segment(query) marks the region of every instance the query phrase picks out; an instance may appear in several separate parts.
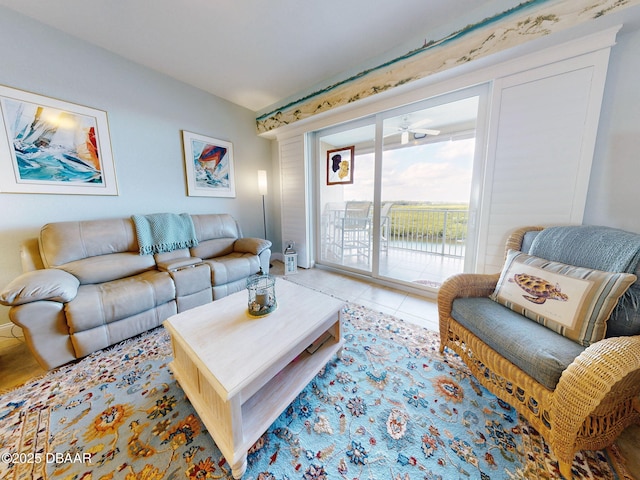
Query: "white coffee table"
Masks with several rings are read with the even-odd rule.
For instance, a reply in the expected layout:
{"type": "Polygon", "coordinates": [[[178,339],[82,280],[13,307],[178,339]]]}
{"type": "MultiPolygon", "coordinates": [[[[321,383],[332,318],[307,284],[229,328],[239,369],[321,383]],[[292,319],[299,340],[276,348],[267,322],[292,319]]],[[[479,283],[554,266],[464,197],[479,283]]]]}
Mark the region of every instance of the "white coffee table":
{"type": "Polygon", "coordinates": [[[267,316],[258,318],[250,317],[247,311],[247,291],[242,291],[170,317],[163,323],[171,337],[174,355],[170,368],[232,469],[234,478],[240,479],[247,468],[247,452],[251,447],[321,369],[342,348],[340,311],[344,305],[343,301],[278,278],[276,285],[277,309],[267,316]],[[323,336],[327,331],[332,335],[311,355],[306,348],[323,336]]]}

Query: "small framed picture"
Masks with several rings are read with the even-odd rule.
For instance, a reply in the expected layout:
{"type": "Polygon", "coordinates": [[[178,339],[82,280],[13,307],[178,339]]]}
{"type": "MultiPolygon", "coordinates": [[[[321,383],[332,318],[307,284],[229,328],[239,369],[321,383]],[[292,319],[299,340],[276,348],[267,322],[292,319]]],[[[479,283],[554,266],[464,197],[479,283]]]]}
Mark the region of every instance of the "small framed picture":
{"type": "Polygon", "coordinates": [[[232,143],[202,135],[183,131],[183,137],[188,196],[235,197],[234,163],[232,143]]]}
{"type": "Polygon", "coordinates": [[[354,163],[354,146],[351,146],[327,151],[327,185],[352,184],[354,179],[353,175],[354,163]]]}

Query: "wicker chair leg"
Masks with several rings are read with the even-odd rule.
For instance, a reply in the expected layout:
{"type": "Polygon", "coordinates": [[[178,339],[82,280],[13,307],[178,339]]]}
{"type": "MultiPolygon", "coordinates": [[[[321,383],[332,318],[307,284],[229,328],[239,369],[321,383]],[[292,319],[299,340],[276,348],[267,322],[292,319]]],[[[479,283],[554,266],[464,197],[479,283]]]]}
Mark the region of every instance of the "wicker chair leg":
{"type": "Polygon", "coordinates": [[[569,461],[569,462],[558,459],[558,463],[560,472],[562,476],[563,476],[565,480],[569,480],[573,479],[571,470],[573,461],[569,461]]]}

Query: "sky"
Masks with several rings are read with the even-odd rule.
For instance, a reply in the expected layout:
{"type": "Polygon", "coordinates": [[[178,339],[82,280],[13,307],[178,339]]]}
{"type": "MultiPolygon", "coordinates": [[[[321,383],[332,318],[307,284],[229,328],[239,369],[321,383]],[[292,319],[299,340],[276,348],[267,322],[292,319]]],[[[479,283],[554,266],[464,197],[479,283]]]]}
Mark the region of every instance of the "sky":
{"type": "MultiPolygon", "coordinates": [[[[440,142],[386,151],[383,158],[382,201],[415,201],[445,203],[469,203],[475,140],[474,138],[462,140],[440,142]]],[[[344,200],[373,200],[374,164],[374,155],[372,154],[356,155],[354,165],[354,184],[344,186],[344,200]]]]}

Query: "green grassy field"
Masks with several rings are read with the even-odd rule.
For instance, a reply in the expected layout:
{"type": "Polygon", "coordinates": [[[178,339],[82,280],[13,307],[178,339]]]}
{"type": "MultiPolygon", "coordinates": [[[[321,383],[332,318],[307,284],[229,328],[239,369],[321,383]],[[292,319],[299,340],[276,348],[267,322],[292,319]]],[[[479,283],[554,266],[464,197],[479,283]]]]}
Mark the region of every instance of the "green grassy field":
{"type": "Polygon", "coordinates": [[[457,240],[466,238],[468,204],[422,204],[398,202],[393,204],[389,213],[391,220],[391,232],[392,238],[412,239],[418,241],[432,241],[443,238],[445,234],[447,239],[457,240]]]}

